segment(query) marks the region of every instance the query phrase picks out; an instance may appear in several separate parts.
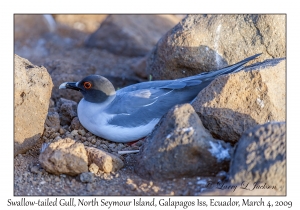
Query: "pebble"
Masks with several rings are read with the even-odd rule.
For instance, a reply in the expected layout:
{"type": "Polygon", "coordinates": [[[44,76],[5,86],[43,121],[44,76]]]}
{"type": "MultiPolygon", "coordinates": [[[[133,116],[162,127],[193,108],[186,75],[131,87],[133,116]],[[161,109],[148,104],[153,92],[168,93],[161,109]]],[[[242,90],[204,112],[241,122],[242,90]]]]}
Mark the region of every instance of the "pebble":
{"type": "Polygon", "coordinates": [[[131,183],[127,184],[127,185],[131,191],[133,191],[137,189],[137,186],[135,184],[131,183]]]}
{"type": "Polygon", "coordinates": [[[93,134],[89,132],[88,131],[85,135],[85,137],[91,137],[93,134]]]}
{"type": "Polygon", "coordinates": [[[108,148],[104,143],[103,145],[102,143],[101,148],[105,149],[109,149],[108,148]]]}
{"type": "Polygon", "coordinates": [[[89,183],[94,181],[94,174],[90,172],[83,172],[85,173],[81,173],[80,176],[80,181],[83,182],[88,182],[89,183]]]}
{"type": "Polygon", "coordinates": [[[61,179],[62,178],[66,178],[67,176],[64,174],[60,174],[61,179]]]}
{"type": "Polygon", "coordinates": [[[78,131],[78,135],[79,133],[82,137],[83,136],[87,133],[82,129],[81,129],[79,130],[78,131]]]}
{"type": "Polygon", "coordinates": [[[93,186],[91,186],[93,185],[89,183],[88,185],[87,183],[87,189],[88,191],[92,191],[93,186]]]}
{"type": "Polygon", "coordinates": [[[62,138],[60,136],[56,136],[54,140],[55,141],[57,141],[62,138]]]}
{"type": "Polygon", "coordinates": [[[62,136],[65,132],[65,131],[62,127],[59,129],[59,132],[62,136]]]}
{"type": "Polygon", "coordinates": [[[117,148],[116,149],[117,151],[121,151],[125,146],[122,144],[118,144],[117,148]]]}
{"type": "Polygon", "coordinates": [[[78,141],[82,138],[78,135],[77,135],[74,137],[76,141],[78,141]]]}
{"type": "Polygon", "coordinates": [[[39,167],[38,166],[34,166],[32,167],[31,168],[31,172],[36,174],[39,173],[39,167]]]}
{"type": "Polygon", "coordinates": [[[78,130],[73,130],[71,133],[72,136],[77,136],[78,134],[78,130]]]}
{"type": "Polygon", "coordinates": [[[92,138],[91,143],[94,144],[96,143],[96,138],[92,138]]]}
{"type": "Polygon", "coordinates": [[[95,174],[99,171],[99,167],[94,163],[92,163],[89,167],[89,171],[95,174]]]}

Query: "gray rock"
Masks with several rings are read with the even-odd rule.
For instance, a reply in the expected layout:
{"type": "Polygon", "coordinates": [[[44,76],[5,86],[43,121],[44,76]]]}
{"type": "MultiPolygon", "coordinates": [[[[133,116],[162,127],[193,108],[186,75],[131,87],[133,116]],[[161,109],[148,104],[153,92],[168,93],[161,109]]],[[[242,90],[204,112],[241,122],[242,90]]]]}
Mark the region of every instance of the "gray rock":
{"type": "Polygon", "coordinates": [[[230,145],[220,140],[213,139],[209,132],[204,128],[199,118],[190,104],[185,104],[181,105],[177,105],[170,110],[160,121],[151,134],[146,139],[136,159],[137,163],[134,170],[141,176],[145,178],[156,179],[170,179],[182,177],[201,176],[213,176],[223,170],[227,171],[229,168],[229,163],[232,149],[230,145]]]}
{"type": "Polygon", "coordinates": [[[248,189],[253,189],[255,182],[259,182],[260,185],[275,186],[277,191],[285,192],[286,186],[286,122],[271,122],[257,126],[245,132],[240,139],[236,148],[235,149],[231,163],[229,175],[233,183],[244,183],[245,187],[249,182],[248,189]]]}
{"type": "Polygon", "coordinates": [[[113,53],[121,55],[132,56],[143,56],[147,54],[153,47],[160,38],[170,29],[176,24],[178,23],[180,19],[172,15],[109,15],[102,23],[99,29],[88,38],[85,44],[90,47],[96,47],[101,49],[105,49],[113,53]]]}
{"type": "Polygon", "coordinates": [[[44,131],[44,124],[47,116],[51,91],[53,86],[51,78],[47,71],[44,67],[35,66],[27,60],[15,55],[14,58],[15,71],[14,78],[14,144],[14,155],[25,152],[34,146],[39,140],[44,131]]]}
{"type": "Polygon", "coordinates": [[[44,15],[31,15],[33,14],[27,15],[22,15],[18,14],[20,15],[14,15],[14,24],[15,28],[14,33],[14,37],[15,41],[24,41],[30,39],[35,39],[46,33],[50,32],[52,29],[44,15]],[[31,30],[33,28],[36,30],[31,30]]]}
{"type": "Polygon", "coordinates": [[[49,144],[39,156],[39,161],[41,165],[47,172],[52,173],[57,175],[64,174],[74,176],[84,172],[88,172],[88,156],[83,144],[68,138],[64,139],[61,139],[56,142],[49,144]]]}
{"type": "Polygon", "coordinates": [[[81,182],[85,182],[90,183],[94,181],[94,174],[90,172],[84,172],[86,173],[81,173],[80,176],[80,180],[81,182]]]}
{"type": "Polygon", "coordinates": [[[147,55],[143,57],[138,59],[137,61],[133,62],[132,61],[131,68],[135,73],[138,76],[145,79],[150,79],[148,78],[149,76],[146,71],[147,64],[146,63],[149,58],[148,58],[150,54],[148,53],[147,55]]]}
{"type": "Polygon", "coordinates": [[[60,123],[59,114],[56,112],[48,112],[47,119],[46,117],[45,125],[48,127],[54,128],[55,131],[58,131],[60,128],[60,123]]]}
{"type": "Polygon", "coordinates": [[[69,100],[62,98],[60,98],[57,104],[57,106],[59,109],[60,122],[62,126],[66,125],[70,125],[70,124],[73,119],[73,118],[77,116],[77,104],[75,101],[69,100]]]}
{"type": "Polygon", "coordinates": [[[258,53],[264,53],[257,59],[260,61],[267,59],[285,57],[286,51],[286,15],[281,15],[189,15],[185,18],[159,40],[147,61],[147,74],[151,74],[155,80],[168,79],[176,79],[222,68],[235,63],[245,58],[258,53]]]}
{"type": "Polygon", "coordinates": [[[32,166],[31,168],[31,172],[36,174],[40,173],[39,168],[38,166],[32,166]]]}
{"type": "Polygon", "coordinates": [[[84,128],[81,124],[78,117],[74,117],[72,120],[71,125],[70,126],[72,130],[83,130],[84,128]]]}
{"type": "Polygon", "coordinates": [[[253,127],[259,124],[263,124],[269,121],[285,121],[286,117],[286,112],[285,108],[286,104],[286,84],[285,80],[286,76],[286,64],[285,59],[271,59],[248,67],[238,73],[226,75],[217,78],[209,85],[198,94],[192,105],[199,116],[204,125],[211,133],[216,138],[233,143],[236,143],[244,131],[253,127]]]}

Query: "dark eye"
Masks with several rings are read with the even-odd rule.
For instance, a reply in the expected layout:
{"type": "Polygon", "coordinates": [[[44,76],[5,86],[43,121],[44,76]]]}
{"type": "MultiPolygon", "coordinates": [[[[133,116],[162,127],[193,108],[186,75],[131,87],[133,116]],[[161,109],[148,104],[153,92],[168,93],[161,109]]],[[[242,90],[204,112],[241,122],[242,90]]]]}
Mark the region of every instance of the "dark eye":
{"type": "Polygon", "coordinates": [[[92,86],[93,85],[89,82],[84,82],[84,84],[83,85],[85,89],[90,89],[92,86]]]}

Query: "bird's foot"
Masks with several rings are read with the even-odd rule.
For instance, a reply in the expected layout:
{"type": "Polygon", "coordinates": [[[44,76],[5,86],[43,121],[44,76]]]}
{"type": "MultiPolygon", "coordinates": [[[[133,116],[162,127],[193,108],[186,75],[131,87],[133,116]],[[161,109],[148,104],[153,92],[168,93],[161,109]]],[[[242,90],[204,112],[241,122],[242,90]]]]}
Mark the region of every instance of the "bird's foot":
{"type": "Polygon", "coordinates": [[[136,144],[141,140],[145,140],[145,137],[142,138],[131,142],[129,142],[126,144],[132,147],[135,147],[136,146],[138,147],[141,146],[136,144]]]}

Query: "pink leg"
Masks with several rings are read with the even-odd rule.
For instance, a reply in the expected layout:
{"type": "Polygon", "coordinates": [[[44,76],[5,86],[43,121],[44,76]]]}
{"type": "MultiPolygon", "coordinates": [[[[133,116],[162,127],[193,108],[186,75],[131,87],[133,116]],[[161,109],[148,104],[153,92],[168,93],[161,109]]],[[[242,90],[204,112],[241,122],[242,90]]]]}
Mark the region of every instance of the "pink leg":
{"type": "Polygon", "coordinates": [[[134,143],[135,145],[138,141],[143,140],[145,140],[145,137],[142,138],[131,142],[128,142],[127,145],[131,146],[135,146],[134,143]]]}

